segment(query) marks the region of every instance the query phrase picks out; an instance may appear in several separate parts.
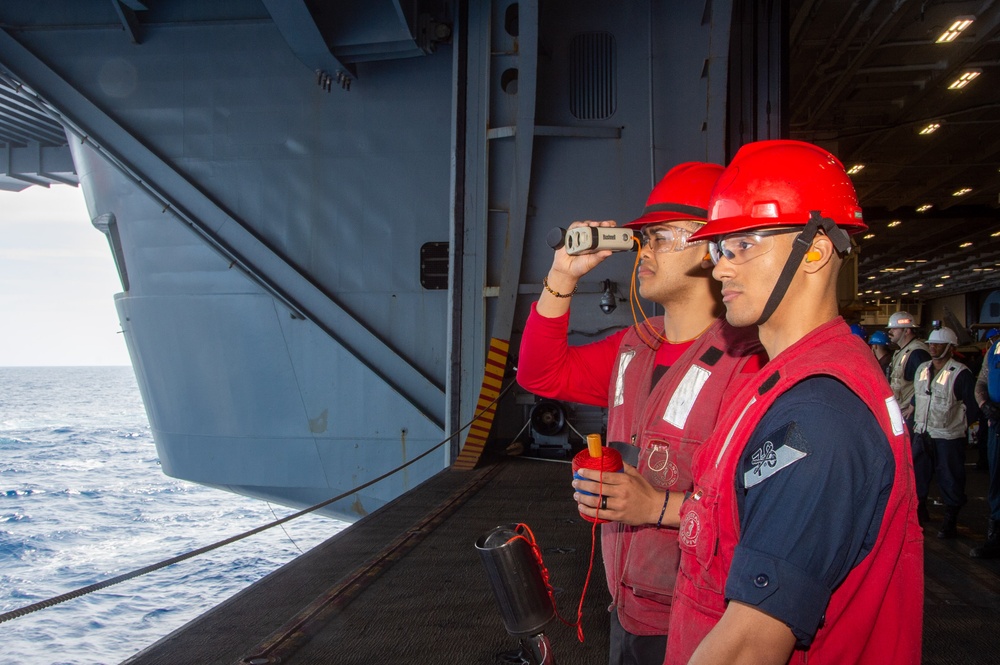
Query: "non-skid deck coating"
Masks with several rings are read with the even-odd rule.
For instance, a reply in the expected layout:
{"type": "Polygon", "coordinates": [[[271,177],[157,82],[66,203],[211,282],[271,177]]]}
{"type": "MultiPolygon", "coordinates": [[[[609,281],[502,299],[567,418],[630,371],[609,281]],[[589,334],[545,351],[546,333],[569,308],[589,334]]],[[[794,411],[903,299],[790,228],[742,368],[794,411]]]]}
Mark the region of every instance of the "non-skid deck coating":
{"type": "MultiPolygon", "coordinates": [[[[534,530],[558,593],[559,610],[565,618],[574,618],[591,551],[591,526],[578,518],[571,496],[568,463],[510,458],[471,472],[445,471],[401,499],[371,515],[125,662],[131,665],[206,663],[377,663],[490,664],[516,662],[517,641],[505,631],[474,542],[496,525],[525,522],[534,530]]],[[[936,521],[927,528],[924,662],[932,664],[1000,663],[1000,561],[971,560],[966,553],[982,536],[986,520],[986,474],[969,466],[969,504],[960,516],[959,538],[945,541],[935,539],[936,521]]],[[[585,643],[577,642],[575,631],[554,619],[547,629],[559,665],[607,663],[607,591],[598,551],[584,608],[585,643]]],[[[940,519],[941,508],[931,505],[932,518],[940,519]]]]}

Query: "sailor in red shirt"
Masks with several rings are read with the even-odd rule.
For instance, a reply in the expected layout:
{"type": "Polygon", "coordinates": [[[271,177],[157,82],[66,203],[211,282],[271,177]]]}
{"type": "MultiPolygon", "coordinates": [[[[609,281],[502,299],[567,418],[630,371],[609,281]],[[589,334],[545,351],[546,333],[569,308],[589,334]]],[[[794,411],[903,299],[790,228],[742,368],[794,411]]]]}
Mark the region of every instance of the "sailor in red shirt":
{"type": "Polygon", "coordinates": [[[727,398],[714,435],[699,451],[693,465],[696,487],[685,498],[671,492],[667,513],[680,530],[681,561],[671,618],[667,663],[836,663],[907,664],[920,662],[923,596],[922,534],[916,518],[916,500],[908,436],[900,410],[871,352],[838,315],[836,284],[843,257],[852,248],[848,234],[866,229],[852,184],[839,160],[818,147],[797,141],[760,141],[741,148],[712,191],[709,223],[691,238],[709,240],[730,324],[757,328],[770,360],[758,373],[727,398]]]}
{"type": "MultiPolygon", "coordinates": [[[[689,243],[688,238],[704,224],[708,195],[723,167],[704,163],[684,163],[671,170],[652,191],[642,217],[627,224],[644,234],[638,270],[639,294],[663,307],[666,315],[643,322],[595,343],[571,347],[567,340],[570,299],[580,279],[612,253],[570,256],[564,249],[557,250],[538,302],[533,307],[523,334],[518,365],[518,383],[537,395],[609,408],[607,442],[624,454],[625,474],[605,474],[601,497],[575,493],[581,514],[613,520],[602,527],[602,545],[611,601],[611,663],[662,663],[665,654],[666,634],[679,554],[676,528],[664,528],[660,523],[669,490],[685,491],[692,488],[690,464],[695,450],[712,432],[726,386],[737,376],[750,374],[763,362],[752,353],[761,351],[753,329],[737,330],[722,320],[718,286],[711,281],[705,243],[689,243]]],[[[577,488],[598,494],[598,471],[581,471],[591,481],[576,481],[577,488]]],[[[616,226],[614,221],[574,223],[574,226],[616,226]]]]}

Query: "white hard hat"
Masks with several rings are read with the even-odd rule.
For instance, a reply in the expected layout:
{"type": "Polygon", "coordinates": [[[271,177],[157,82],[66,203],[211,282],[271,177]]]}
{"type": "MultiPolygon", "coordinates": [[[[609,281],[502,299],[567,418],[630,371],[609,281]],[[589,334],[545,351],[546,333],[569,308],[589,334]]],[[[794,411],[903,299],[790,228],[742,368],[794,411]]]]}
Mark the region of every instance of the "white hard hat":
{"type": "Polygon", "coordinates": [[[958,339],[956,333],[948,327],[943,327],[932,331],[926,340],[928,344],[949,344],[955,346],[958,344],[958,339]]]}
{"type": "Polygon", "coordinates": [[[890,316],[887,328],[891,329],[898,328],[916,328],[917,326],[913,316],[907,312],[903,311],[898,311],[890,316]]]}

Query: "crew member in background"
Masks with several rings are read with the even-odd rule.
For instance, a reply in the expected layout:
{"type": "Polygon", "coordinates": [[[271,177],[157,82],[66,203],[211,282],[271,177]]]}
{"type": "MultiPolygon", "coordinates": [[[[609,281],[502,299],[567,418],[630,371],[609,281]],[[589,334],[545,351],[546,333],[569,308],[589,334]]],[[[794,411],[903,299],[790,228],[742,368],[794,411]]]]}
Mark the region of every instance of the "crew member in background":
{"type": "MultiPolygon", "coordinates": [[[[689,242],[690,235],[704,224],[709,193],[723,167],[704,163],[685,163],[672,168],[651,192],[643,215],[625,226],[641,231],[643,239],[637,276],[642,297],[663,307],[664,314],[588,345],[568,346],[569,302],[580,280],[612,252],[573,256],[559,248],[524,328],[516,377],[521,386],[537,395],[609,408],[607,442],[623,453],[625,474],[605,474],[601,495],[580,506],[580,513],[613,521],[602,526],[602,546],[608,584],[612,596],[610,663],[663,663],[668,621],[679,555],[676,528],[662,528],[661,519],[669,490],[691,490],[690,460],[695,451],[713,430],[725,388],[738,374],[754,372],[764,360],[751,354],[761,350],[754,330],[735,330],[722,319],[719,290],[711,278],[705,242],[689,242]]],[[[601,227],[616,226],[614,221],[573,223],[601,227]]],[[[581,470],[580,474],[598,481],[600,472],[581,470]]]]}
{"type": "Polygon", "coordinates": [[[713,437],[702,447],[694,461],[695,490],[686,497],[672,493],[666,514],[680,525],[681,562],[671,619],[667,663],[859,663],[913,663],[920,662],[923,596],[922,532],[917,522],[909,443],[900,411],[872,353],[838,315],[837,274],[851,246],[849,235],[866,229],[851,181],[840,162],[826,151],[805,142],[780,140],[751,143],[740,149],[712,192],[709,222],[692,239],[709,239],[729,323],[757,328],[770,360],[753,378],[728,395],[713,437]]]}
{"type": "Polygon", "coordinates": [[[954,538],[957,534],[957,518],[961,508],[966,502],[965,450],[968,427],[977,420],[979,408],[975,398],[975,379],[967,367],[953,358],[953,353],[958,341],[956,333],[948,327],[932,330],[927,340],[931,359],[917,367],[914,383],[914,437],[929,436],[937,473],[937,481],[945,511],[944,519],[937,538],[954,538]]]}
{"type": "Polygon", "coordinates": [[[983,544],[971,549],[970,556],[977,558],[993,558],[1000,557],[1000,432],[1000,353],[1000,330],[990,329],[985,336],[990,343],[975,386],[975,396],[981,410],[980,427],[988,426],[987,443],[989,478],[988,500],[990,513],[988,522],[986,540],[983,544]]]}
{"type": "Polygon", "coordinates": [[[889,349],[889,339],[885,332],[880,330],[872,333],[868,340],[868,343],[883,372],[888,381],[892,358],[892,354],[889,349]]]}
{"type": "Polygon", "coordinates": [[[915,320],[908,312],[900,311],[891,315],[887,327],[887,333],[890,341],[898,347],[893,356],[889,373],[889,380],[895,399],[901,408],[911,436],[912,457],[918,500],[918,518],[922,526],[929,520],[928,510],[926,504],[930,481],[933,473],[933,462],[930,451],[924,449],[920,437],[913,437],[913,383],[917,367],[931,359],[926,344],[917,337],[915,320]]]}

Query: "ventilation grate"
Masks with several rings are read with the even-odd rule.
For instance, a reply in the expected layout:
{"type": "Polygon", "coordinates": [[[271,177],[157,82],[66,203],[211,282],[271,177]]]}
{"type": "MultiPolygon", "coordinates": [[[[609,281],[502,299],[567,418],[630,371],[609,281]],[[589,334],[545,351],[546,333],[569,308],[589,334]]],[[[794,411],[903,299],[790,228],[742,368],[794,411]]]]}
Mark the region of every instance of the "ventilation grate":
{"type": "Polygon", "coordinates": [[[586,120],[605,119],[613,115],[616,109],[617,82],[616,75],[616,45],[613,35],[606,32],[583,33],[574,37],[571,44],[571,63],[570,100],[571,112],[575,118],[586,120]]]}

